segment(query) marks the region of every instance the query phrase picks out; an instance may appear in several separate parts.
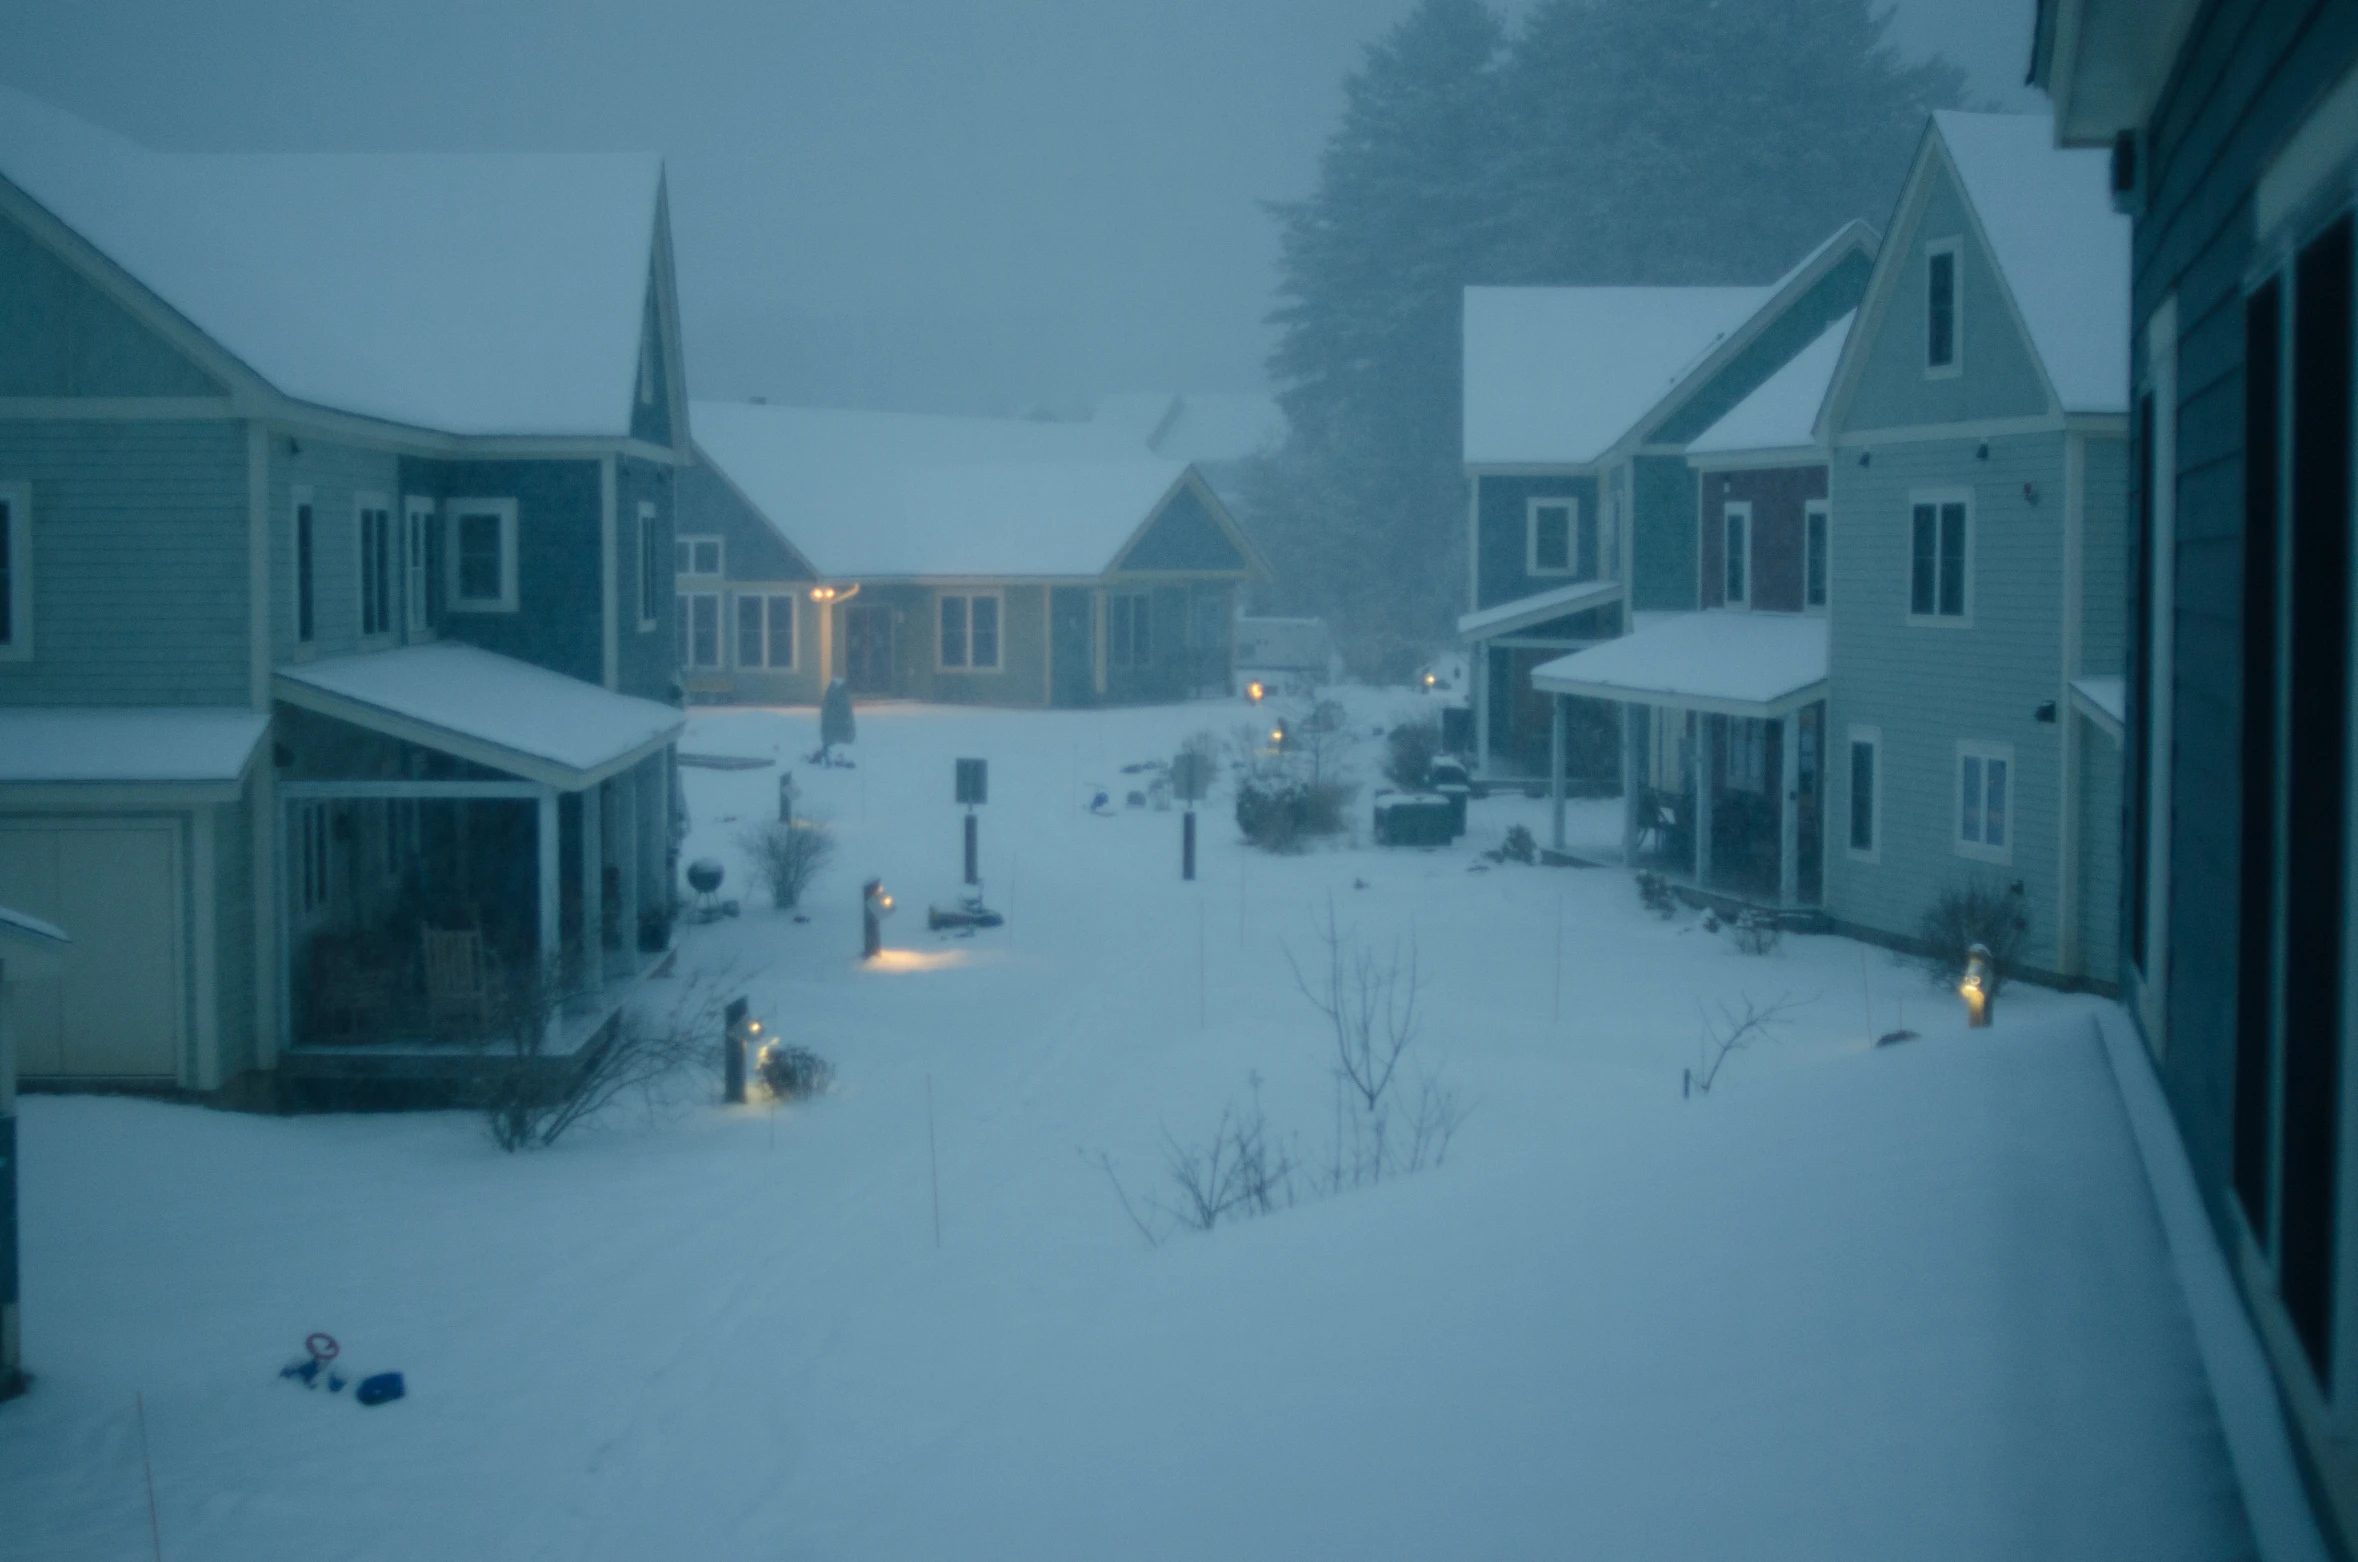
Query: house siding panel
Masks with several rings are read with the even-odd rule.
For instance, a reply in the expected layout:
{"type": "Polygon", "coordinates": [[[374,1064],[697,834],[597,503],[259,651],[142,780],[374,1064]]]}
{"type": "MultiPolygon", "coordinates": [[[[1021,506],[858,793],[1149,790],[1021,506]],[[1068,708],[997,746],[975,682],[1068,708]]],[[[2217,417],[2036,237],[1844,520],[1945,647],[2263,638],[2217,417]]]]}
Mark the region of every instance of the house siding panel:
{"type": "Polygon", "coordinates": [[[1247,563],[1191,484],[1175,490],[1139,538],[1118,563],[1121,571],[1218,573],[1244,571],[1247,563]]]}
{"type": "Polygon", "coordinates": [[[451,498],[514,498],[517,502],[517,610],[513,612],[444,612],[438,624],[439,634],[602,686],[604,679],[602,578],[600,573],[601,477],[597,461],[439,461],[413,459],[401,461],[401,491],[451,498]]]}
{"type": "Polygon", "coordinates": [[[1700,474],[1700,508],[1697,518],[1700,597],[1702,607],[1724,606],[1726,579],[1724,570],[1725,504],[1748,501],[1752,506],[1752,577],[1749,582],[1750,606],[1759,610],[1795,612],[1803,610],[1806,504],[1827,497],[1827,470],[1822,464],[1700,474]]]}
{"type": "Polygon", "coordinates": [[[671,700],[677,683],[676,646],[672,624],[674,585],[672,540],[677,512],[679,469],[630,458],[618,458],[614,572],[619,690],[655,700],[671,700]],[[652,628],[640,629],[641,564],[637,526],[640,502],[653,504],[656,527],[656,614],[652,628]]]}
{"type": "Polygon", "coordinates": [[[1799,297],[1751,343],[1737,354],[1652,434],[1652,442],[1683,445],[1704,433],[1845,313],[1856,307],[1874,266],[1871,256],[1855,253],[1833,267],[1799,297]]]}
{"type": "Polygon", "coordinates": [[[1634,561],[1632,575],[1632,605],[1636,610],[1689,611],[1699,606],[1695,525],[1698,500],[1697,475],[1682,457],[1636,457],[1632,462],[1634,561]]]}
{"type": "Polygon", "coordinates": [[[1481,475],[1477,476],[1476,610],[1510,602],[1569,583],[1569,577],[1558,575],[1534,576],[1528,569],[1527,522],[1529,501],[1535,498],[1576,498],[1584,517],[1597,515],[1598,485],[1594,477],[1582,475],[1481,475]]]}
{"type": "Polygon", "coordinates": [[[0,480],[29,482],[32,491],[34,656],[25,661],[0,661],[0,703],[101,705],[244,704],[248,702],[245,434],[238,422],[0,422],[0,480]]]}
{"type": "MultiPolygon", "coordinates": [[[[271,435],[269,459],[273,602],[271,606],[275,662],[349,654],[362,649],[356,499],[362,492],[387,496],[398,516],[401,495],[434,491],[404,482],[403,462],[389,452],[311,438],[271,435]],[[314,638],[307,648],[297,643],[295,489],[308,488],[313,511],[314,638]]],[[[368,642],[374,647],[392,643],[389,637],[368,642]]]]}
{"type": "Polygon", "coordinates": [[[13,221],[0,217],[0,397],[205,397],[226,395],[225,389],[13,221]]]}

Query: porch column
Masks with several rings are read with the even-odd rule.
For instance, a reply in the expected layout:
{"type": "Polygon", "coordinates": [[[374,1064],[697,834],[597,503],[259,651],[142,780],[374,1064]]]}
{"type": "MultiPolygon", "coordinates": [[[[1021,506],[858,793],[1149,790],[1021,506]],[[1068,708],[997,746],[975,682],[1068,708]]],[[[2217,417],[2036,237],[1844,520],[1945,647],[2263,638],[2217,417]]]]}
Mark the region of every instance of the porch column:
{"type": "Polygon", "coordinates": [[[1563,695],[1551,696],[1550,740],[1550,791],[1552,822],[1551,831],[1553,849],[1561,853],[1565,848],[1565,807],[1566,713],[1563,695]]]}
{"type": "Polygon", "coordinates": [[[640,913],[640,880],[643,869],[640,847],[642,762],[616,778],[616,807],[618,812],[615,847],[619,871],[620,968],[625,975],[636,974],[640,913]]]}
{"type": "Polygon", "coordinates": [[[536,950],[544,980],[549,978],[561,951],[561,929],[560,910],[561,878],[558,793],[552,788],[542,788],[537,803],[537,931],[536,950]]]}
{"type": "Polygon", "coordinates": [[[593,991],[603,984],[605,925],[603,886],[603,832],[602,785],[594,784],[580,791],[579,811],[581,976],[585,989],[593,991]]]}
{"type": "Polygon", "coordinates": [[[1708,887],[1712,863],[1715,746],[1711,714],[1699,711],[1694,713],[1697,737],[1694,757],[1695,819],[1694,868],[1698,887],[1708,887]]]}
{"type": "Polygon", "coordinates": [[[1488,779],[1490,764],[1490,716],[1489,711],[1490,657],[1488,641],[1477,641],[1473,644],[1471,691],[1474,721],[1475,776],[1488,779]]]}
{"type": "Polygon", "coordinates": [[[1780,723],[1781,743],[1779,833],[1779,897],[1781,905],[1792,906],[1798,901],[1799,855],[1799,795],[1800,722],[1798,711],[1787,714],[1780,723]]]}
{"type": "Polygon", "coordinates": [[[1621,772],[1624,800],[1623,850],[1625,864],[1634,863],[1639,838],[1645,823],[1642,810],[1643,778],[1641,768],[1639,737],[1641,720],[1650,714],[1650,708],[1626,703],[1622,708],[1623,746],[1621,772]]]}

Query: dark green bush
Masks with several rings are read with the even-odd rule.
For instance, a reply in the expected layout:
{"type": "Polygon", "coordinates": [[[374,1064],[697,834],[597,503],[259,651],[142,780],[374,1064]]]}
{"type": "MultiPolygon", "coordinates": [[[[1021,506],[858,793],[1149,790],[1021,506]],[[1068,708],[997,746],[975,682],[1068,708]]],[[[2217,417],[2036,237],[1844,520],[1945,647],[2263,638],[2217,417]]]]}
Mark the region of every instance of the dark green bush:
{"type": "Polygon", "coordinates": [[[1246,779],[1237,787],[1236,824],[1248,843],[1273,852],[1292,852],[1302,850],[1311,839],[1339,834],[1345,829],[1345,813],[1354,789],[1341,782],[1298,780],[1290,777],[1265,775],[1246,779]]]}
{"type": "Polygon", "coordinates": [[[1929,976],[1943,987],[1954,987],[1964,976],[1971,947],[1978,943],[1989,949],[1991,971],[1988,996],[1993,1001],[2018,964],[2029,934],[2028,908],[2024,897],[1989,880],[1976,879],[1945,888],[1926,911],[1919,924],[1918,941],[1929,976]]]}
{"type": "Polygon", "coordinates": [[[1427,783],[1431,762],[1440,750],[1441,734],[1439,720],[1430,718],[1395,726],[1387,736],[1385,774],[1393,784],[1403,790],[1414,791],[1423,789],[1427,783]]]}

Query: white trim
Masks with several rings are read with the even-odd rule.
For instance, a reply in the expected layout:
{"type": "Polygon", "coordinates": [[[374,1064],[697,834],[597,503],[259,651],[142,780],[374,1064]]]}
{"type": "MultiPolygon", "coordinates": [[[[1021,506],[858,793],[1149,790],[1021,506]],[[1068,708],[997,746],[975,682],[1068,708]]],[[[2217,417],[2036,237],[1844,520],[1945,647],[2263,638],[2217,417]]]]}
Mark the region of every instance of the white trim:
{"type": "Polygon", "coordinates": [[[2079,674],[2083,647],[2085,437],[2073,433],[2065,439],[2063,557],[2060,604],[2059,688],[2056,709],[2060,753],[2057,845],[2057,970],[2066,975],[2083,975],[2086,957],[2081,938],[2080,797],[2082,759],[2073,683],[2079,674]]]}
{"type": "Polygon", "coordinates": [[[400,567],[403,559],[393,536],[394,509],[391,496],[382,492],[360,492],[353,495],[351,532],[354,549],[352,584],[356,643],[365,649],[395,644],[399,623],[399,598],[390,572],[400,567]],[[370,569],[368,516],[379,516],[383,529],[385,571],[377,581],[379,602],[371,604],[368,590],[370,569]],[[369,629],[372,607],[378,608],[378,628],[369,629]]]}
{"type": "MultiPolygon", "coordinates": [[[[319,688],[295,677],[279,676],[275,683],[276,697],[283,702],[356,726],[561,790],[577,790],[604,780],[672,744],[679,730],[676,726],[586,770],[521,750],[319,688]]],[[[300,783],[282,783],[276,790],[283,796],[293,791],[300,783]]]]}
{"type": "Polygon", "coordinates": [[[798,671],[798,644],[800,629],[800,593],[793,590],[753,590],[738,590],[732,594],[730,659],[736,670],[773,673],[798,671]],[[759,659],[751,662],[744,661],[744,610],[749,603],[759,606],[759,659]],[[785,647],[787,659],[782,663],[773,660],[778,644],[772,632],[771,603],[781,600],[788,604],[788,622],[785,647]]]}
{"type": "Polygon", "coordinates": [[[659,629],[661,620],[660,606],[661,602],[659,562],[661,557],[659,519],[656,505],[652,501],[640,500],[637,506],[637,564],[638,586],[637,629],[642,634],[659,629]]]}
{"type": "Polygon", "coordinates": [[[1728,609],[1749,611],[1753,599],[1754,534],[1752,501],[1746,500],[1727,500],[1721,505],[1721,571],[1722,605],[1728,609]],[[1736,521],[1742,521],[1742,555],[1741,568],[1743,591],[1741,595],[1729,593],[1728,587],[1733,577],[1734,552],[1731,547],[1736,521]]]}
{"type": "Polygon", "coordinates": [[[2147,694],[2150,710],[2139,713],[2147,724],[2146,840],[2136,844],[2146,855],[2146,946],[2134,996],[2146,1036],[2158,1055],[2166,1055],[2166,996],[2171,873],[2169,828],[2172,799],[2176,455],[2177,301],[2174,293],[2159,304],[2147,326],[2147,365],[2153,405],[2153,450],[2145,454],[2152,475],[2152,545],[2146,560],[2151,616],[2148,625],[2131,625],[2131,634],[2151,632],[2147,694]]]}
{"type": "Polygon", "coordinates": [[[1879,862],[1884,832],[1883,823],[1885,786],[1881,763],[1884,741],[1880,726],[1854,724],[1849,727],[1843,751],[1842,782],[1843,808],[1840,833],[1846,853],[1852,860],[1869,863],[1879,862]],[[1854,829],[1855,750],[1862,744],[1871,751],[1869,817],[1870,844],[1865,848],[1856,846],[1854,829]]]}
{"type": "Polygon", "coordinates": [[[1822,616],[1830,611],[1832,591],[1832,534],[1830,497],[1804,501],[1802,551],[1803,612],[1822,616]],[[1818,577],[1821,599],[1813,603],[1810,599],[1810,568],[1812,552],[1812,521],[1822,523],[1817,529],[1822,539],[1815,549],[1819,568],[1818,577]]]}
{"type": "Polygon", "coordinates": [[[1481,478],[1479,474],[1469,472],[1467,476],[1468,496],[1467,541],[1467,613],[1480,610],[1480,498],[1481,478]]]}
{"type": "MultiPolygon", "coordinates": [[[[933,625],[937,672],[995,674],[1005,670],[1005,631],[1004,592],[998,589],[966,592],[936,592],[933,625]],[[964,659],[953,664],[944,657],[942,614],[944,605],[953,599],[965,602],[964,659]],[[986,599],[994,602],[993,660],[986,664],[974,660],[973,603],[986,599]]],[[[1103,692],[1105,657],[1103,600],[1105,591],[1097,591],[1097,677],[1099,692],[1103,692]]]]}
{"type": "Polygon", "coordinates": [[[2019,789],[2014,744],[1974,739],[1956,739],[1954,745],[1953,781],[1949,836],[1956,855],[1999,864],[2011,864],[2018,812],[2019,789]],[[1998,841],[1991,843],[1987,802],[1991,766],[2004,766],[1998,841]],[[1974,807],[1982,830],[1978,837],[1965,833],[1966,770],[1969,763],[1979,766],[1974,807]]]}
{"type": "Polygon", "coordinates": [[[514,498],[454,498],[445,504],[446,613],[511,613],[518,610],[518,504],[514,498]],[[461,589],[460,526],[467,517],[497,515],[500,525],[500,590],[497,598],[467,597],[461,589]]]}
{"type": "Polygon", "coordinates": [[[31,484],[18,481],[0,484],[0,552],[7,560],[6,604],[9,628],[6,640],[0,640],[0,662],[22,662],[32,660],[34,644],[31,484]]]}
{"type": "Polygon", "coordinates": [[[1907,502],[1906,565],[1904,622],[1911,627],[1966,629],[1973,627],[1975,615],[1976,527],[1974,491],[1967,487],[1931,487],[1910,489],[1907,502]],[[1942,584],[1939,543],[1940,509],[1953,504],[1963,506],[1965,529],[1959,615],[1938,612],[1942,584]],[[1915,559],[1914,538],[1915,512],[1926,505],[1935,509],[1935,549],[1933,589],[1934,612],[1922,615],[1914,610],[1915,559]]]}
{"type": "Polygon", "coordinates": [[[1964,251],[1961,233],[1927,241],[1923,250],[1926,266],[1926,337],[1922,345],[1925,378],[1930,379],[1958,378],[1963,374],[1965,354],[1964,251]],[[1930,330],[1932,315],[1932,262],[1941,255],[1949,256],[1950,356],[1946,363],[1934,363],[1931,354],[1930,330]]]}
{"type": "Polygon", "coordinates": [[[320,573],[318,516],[313,487],[295,484],[290,490],[290,560],[289,581],[292,611],[290,626],[291,640],[298,657],[312,654],[318,642],[319,577],[320,573]],[[307,633],[304,622],[307,606],[311,622],[307,633]],[[306,550],[306,528],[310,539],[306,550]],[[306,551],[309,568],[306,579],[306,551]]]}
{"type": "Polygon", "coordinates": [[[673,540],[674,567],[673,572],[675,581],[719,581],[726,577],[727,552],[725,536],[707,533],[675,533],[673,540]],[[696,552],[707,543],[713,548],[714,567],[709,571],[694,568],[696,552]]]}
{"type": "Polygon", "coordinates": [[[1578,576],[1581,503],[1577,495],[1533,495],[1526,499],[1525,574],[1533,578],[1559,577],[1574,578],[1578,576]],[[1543,566],[1539,561],[1539,518],[1541,509],[1559,509],[1565,512],[1565,563],[1561,566],[1543,566]]]}
{"type": "Polygon", "coordinates": [[[194,1012],[194,1052],[191,1085],[198,1090],[215,1090],[222,1084],[221,1059],[218,907],[214,805],[199,805],[190,815],[190,879],[192,967],[191,1001],[194,1012]]]}
{"type": "Polygon", "coordinates": [[[2314,108],[2261,174],[2254,191],[2252,206],[2255,236],[2265,238],[2281,227],[2326,186],[2337,182],[2347,187],[2352,157],[2358,154],[2358,70],[2345,75],[2314,108]]]}
{"type": "Polygon", "coordinates": [[[402,502],[402,613],[406,639],[412,644],[432,639],[430,581],[432,538],[439,512],[438,502],[429,496],[405,495],[402,502]]]}

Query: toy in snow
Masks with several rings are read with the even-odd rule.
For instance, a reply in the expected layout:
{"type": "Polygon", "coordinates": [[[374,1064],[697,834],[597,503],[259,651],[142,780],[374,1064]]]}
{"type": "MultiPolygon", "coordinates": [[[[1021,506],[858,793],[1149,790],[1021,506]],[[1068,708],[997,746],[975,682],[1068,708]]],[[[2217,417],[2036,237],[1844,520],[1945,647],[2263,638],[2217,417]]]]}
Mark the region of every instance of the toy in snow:
{"type": "Polygon", "coordinates": [[[736,900],[721,900],[717,894],[725,878],[724,866],[715,859],[701,857],[688,865],[684,875],[696,896],[685,914],[690,922],[701,924],[739,915],[741,907],[736,900]]]}
{"type": "Polygon", "coordinates": [[[955,905],[947,906],[936,904],[928,906],[928,928],[933,931],[954,930],[970,935],[974,930],[1004,926],[1004,915],[985,906],[979,885],[973,894],[962,897],[955,905]]]}
{"type": "Polygon", "coordinates": [[[356,1401],[364,1406],[373,1406],[405,1397],[405,1382],[402,1374],[396,1370],[372,1375],[360,1382],[355,1392],[356,1401]]]}
{"type": "Polygon", "coordinates": [[[1087,805],[1087,811],[1096,814],[1110,814],[1112,810],[1110,793],[1103,784],[1092,784],[1090,801],[1087,805]]]}
{"type": "Polygon", "coordinates": [[[282,1367],[279,1377],[301,1382],[307,1389],[316,1389],[324,1383],[330,1392],[340,1392],[348,1382],[332,1365],[340,1353],[340,1346],[334,1337],[323,1332],[314,1332],[306,1337],[304,1344],[306,1355],[282,1367]]]}

